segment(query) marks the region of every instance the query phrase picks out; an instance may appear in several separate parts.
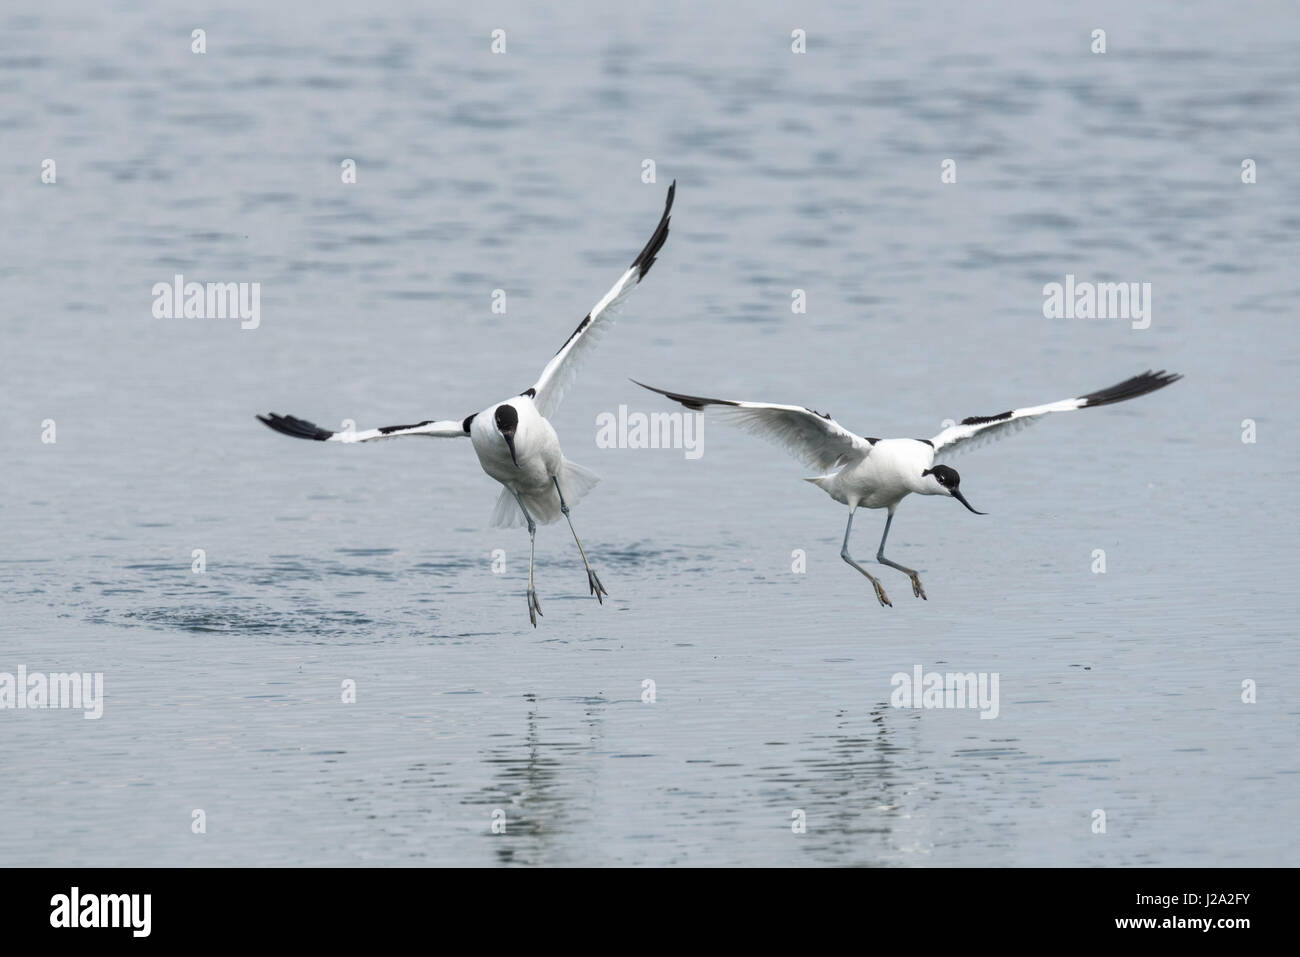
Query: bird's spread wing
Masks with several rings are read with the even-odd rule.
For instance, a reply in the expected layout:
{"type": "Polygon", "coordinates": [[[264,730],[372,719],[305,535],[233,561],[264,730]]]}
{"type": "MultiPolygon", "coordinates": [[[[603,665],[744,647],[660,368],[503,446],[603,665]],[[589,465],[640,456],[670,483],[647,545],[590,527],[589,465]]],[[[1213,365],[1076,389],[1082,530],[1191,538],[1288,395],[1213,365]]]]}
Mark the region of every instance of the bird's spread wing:
{"type": "Polygon", "coordinates": [[[670,215],[675,193],[675,180],[668,191],[665,209],[653,235],[628,269],[580,323],[563,346],[549,362],[532,388],[534,402],[542,416],[550,416],[555,412],[565,390],[571,384],[580,363],[594,348],[601,337],[612,325],[620,306],[653,265],[668,235],[670,215]]]}
{"type": "Polygon", "coordinates": [[[1183,376],[1164,371],[1154,372],[1149,371],[1108,388],[1082,396],[1042,405],[1011,410],[997,415],[968,417],[958,424],[945,429],[932,439],[936,460],[977,446],[1020,430],[1047,413],[1068,411],[1120,402],[1150,393],[1166,386],[1183,376]]]}
{"type": "Polygon", "coordinates": [[[828,415],[799,406],[707,398],[676,393],[656,388],[631,380],[649,390],[662,394],[690,409],[699,411],[708,408],[722,419],[785,448],[807,465],[827,471],[865,457],[877,439],[860,437],[841,426],[828,415]]]}
{"type": "Polygon", "coordinates": [[[282,416],[275,413],[256,417],[271,429],[284,434],[303,439],[349,443],[364,442],[408,436],[420,436],[444,438],[467,437],[469,420],[459,421],[446,420],[436,421],[430,420],[410,425],[397,425],[362,431],[346,431],[332,432],[321,428],[314,423],[291,416],[282,416]]]}

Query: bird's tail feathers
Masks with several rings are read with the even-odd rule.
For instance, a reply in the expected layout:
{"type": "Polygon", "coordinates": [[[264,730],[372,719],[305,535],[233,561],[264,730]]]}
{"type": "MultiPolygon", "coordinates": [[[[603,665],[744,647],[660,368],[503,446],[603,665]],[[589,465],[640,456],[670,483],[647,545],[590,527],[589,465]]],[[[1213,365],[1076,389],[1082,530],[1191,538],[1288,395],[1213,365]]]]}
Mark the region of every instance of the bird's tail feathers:
{"type": "Polygon", "coordinates": [[[512,528],[521,526],[525,524],[525,520],[512,491],[503,486],[495,504],[490,522],[493,527],[504,528],[512,528]]]}
{"type": "MultiPolygon", "coordinates": [[[[599,481],[599,477],[592,470],[564,458],[559,475],[559,483],[566,503],[571,507],[583,498],[599,481]]],[[[537,493],[525,493],[521,495],[525,506],[538,524],[550,524],[563,518],[559,498],[552,487],[537,493]]],[[[503,487],[495,505],[491,519],[492,526],[502,528],[524,527],[527,523],[512,490],[503,487]]]]}
{"type": "Polygon", "coordinates": [[[581,500],[592,489],[599,483],[600,478],[594,471],[564,458],[559,479],[566,503],[571,505],[581,500]]]}

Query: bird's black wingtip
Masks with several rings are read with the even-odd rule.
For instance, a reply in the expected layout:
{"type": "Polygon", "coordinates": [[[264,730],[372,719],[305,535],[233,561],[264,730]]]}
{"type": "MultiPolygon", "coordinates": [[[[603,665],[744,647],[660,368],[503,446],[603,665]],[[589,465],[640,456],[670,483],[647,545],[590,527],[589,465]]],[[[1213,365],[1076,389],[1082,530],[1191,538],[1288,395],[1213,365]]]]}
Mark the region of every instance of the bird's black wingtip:
{"type": "Polygon", "coordinates": [[[637,279],[638,283],[644,278],[656,260],[658,254],[665,242],[669,232],[670,215],[675,196],[676,180],[674,179],[669,187],[664,211],[654,233],[649,241],[633,262],[629,268],[639,268],[637,279]]]}
{"type": "Polygon", "coordinates": [[[311,440],[324,441],[330,438],[334,433],[316,426],[314,423],[291,416],[284,416],[274,413],[269,413],[265,416],[257,414],[256,418],[269,428],[277,432],[293,437],[311,440]]]}
{"type": "Polygon", "coordinates": [[[1090,407],[1116,403],[1151,393],[1167,386],[1183,378],[1181,374],[1168,372],[1164,370],[1154,371],[1149,369],[1143,373],[1105,389],[1079,397],[1084,401],[1084,407],[1090,407]]]}
{"type": "Polygon", "coordinates": [[[633,378],[628,378],[628,381],[635,385],[641,386],[644,389],[648,389],[654,393],[658,393],[661,395],[667,395],[668,398],[677,398],[666,389],[657,389],[652,385],[647,385],[643,382],[638,381],[633,378]]]}
{"type": "Polygon", "coordinates": [[[634,383],[650,391],[655,392],[681,404],[687,408],[697,411],[701,411],[709,405],[738,406],[737,402],[731,400],[717,399],[677,393],[657,388],[632,379],[634,383]]]}

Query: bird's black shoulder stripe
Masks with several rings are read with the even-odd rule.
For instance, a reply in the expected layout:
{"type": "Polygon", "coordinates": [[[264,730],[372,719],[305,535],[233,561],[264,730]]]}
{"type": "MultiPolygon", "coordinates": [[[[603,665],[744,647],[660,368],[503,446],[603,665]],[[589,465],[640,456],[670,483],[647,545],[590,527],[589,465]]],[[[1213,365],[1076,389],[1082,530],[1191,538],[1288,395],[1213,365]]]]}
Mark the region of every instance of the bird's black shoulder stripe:
{"type": "Polygon", "coordinates": [[[477,413],[475,413],[465,418],[462,424],[462,428],[465,434],[470,434],[471,426],[472,423],[476,417],[477,413]]]}
{"type": "Polygon", "coordinates": [[[1164,387],[1181,378],[1181,374],[1173,374],[1161,369],[1158,373],[1148,370],[1142,374],[1131,378],[1108,388],[1079,397],[1086,407],[1098,406],[1115,403],[1144,395],[1164,387]]]}
{"type": "Polygon", "coordinates": [[[832,416],[828,413],[817,412],[817,411],[810,408],[805,407],[805,411],[807,411],[817,416],[827,420],[831,420],[832,416]]]}
{"type": "Polygon", "coordinates": [[[258,420],[275,431],[294,437],[312,440],[324,441],[330,438],[334,433],[319,427],[311,422],[291,416],[283,416],[270,412],[267,416],[257,415],[258,420]]]}
{"type": "Polygon", "coordinates": [[[933,448],[933,442],[928,439],[915,439],[913,440],[927,445],[933,448]]]}
{"type": "Polygon", "coordinates": [[[519,395],[523,397],[535,398],[536,394],[536,388],[531,387],[519,395]]]}
{"type": "Polygon", "coordinates": [[[676,183],[675,179],[669,187],[665,208],[660,221],[654,233],[646,245],[638,255],[629,268],[640,267],[638,282],[645,276],[656,260],[657,255],[666,241],[669,231],[670,214],[674,199],[676,183]]]}
{"type": "Polygon", "coordinates": [[[881,440],[875,437],[864,437],[864,440],[873,446],[881,440]]]}
{"type": "Polygon", "coordinates": [[[1007,412],[992,416],[976,416],[968,417],[962,420],[961,425],[980,425],[1010,419],[1014,410],[1005,411],[1007,412]]]}
{"type": "Polygon", "coordinates": [[[556,353],[557,356],[564,351],[573,339],[579,335],[591,322],[591,314],[589,313],[578,325],[574,331],[556,353]]]}
{"type": "Polygon", "coordinates": [[[392,433],[421,427],[432,423],[435,420],[426,420],[418,423],[406,425],[397,425],[378,428],[378,431],[382,434],[387,435],[392,433]]]}
{"type": "Polygon", "coordinates": [[[738,407],[742,404],[735,401],[693,396],[671,392],[647,385],[636,380],[630,380],[636,384],[651,391],[661,394],[693,410],[701,410],[708,405],[720,405],[738,407]]]}

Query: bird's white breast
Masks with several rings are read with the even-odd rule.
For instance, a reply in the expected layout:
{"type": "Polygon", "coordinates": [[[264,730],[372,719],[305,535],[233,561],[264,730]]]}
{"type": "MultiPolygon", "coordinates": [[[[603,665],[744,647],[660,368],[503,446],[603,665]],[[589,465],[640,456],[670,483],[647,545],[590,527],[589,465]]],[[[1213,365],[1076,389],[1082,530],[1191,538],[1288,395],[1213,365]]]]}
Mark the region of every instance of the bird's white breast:
{"type": "Polygon", "coordinates": [[[479,413],[471,424],[470,438],[482,468],[490,476],[505,485],[520,492],[541,491],[550,486],[552,476],[558,474],[562,461],[562,452],[554,428],[536,409],[531,398],[520,396],[503,403],[498,403],[479,413]],[[519,416],[514,437],[515,461],[511,459],[510,451],[495,423],[495,412],[499,405],[512,405],[519,416]]]}
{"type": "Polygon", "coordinates": [[[822,485],[833,498],[846,504],[870,508],[886,508],[894,506],[909,493],[922,490],[923,484],[922,472],[933,465],[934,450],[928,444],[912,439],[883,439],[876,442],[868,455],[859,462],[846,467],[836,474],[833,480],[822,485]]]}

